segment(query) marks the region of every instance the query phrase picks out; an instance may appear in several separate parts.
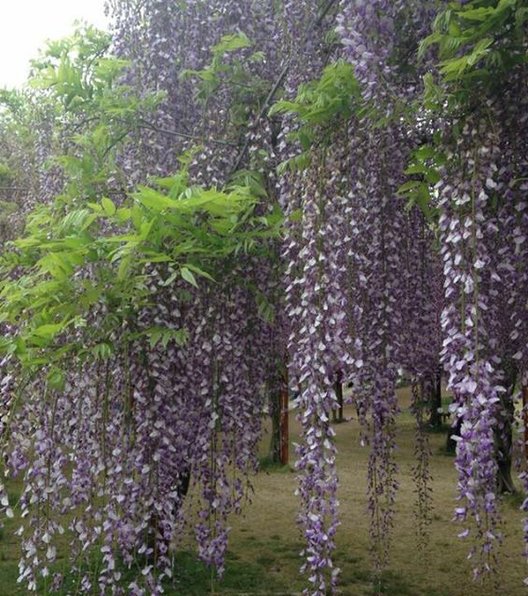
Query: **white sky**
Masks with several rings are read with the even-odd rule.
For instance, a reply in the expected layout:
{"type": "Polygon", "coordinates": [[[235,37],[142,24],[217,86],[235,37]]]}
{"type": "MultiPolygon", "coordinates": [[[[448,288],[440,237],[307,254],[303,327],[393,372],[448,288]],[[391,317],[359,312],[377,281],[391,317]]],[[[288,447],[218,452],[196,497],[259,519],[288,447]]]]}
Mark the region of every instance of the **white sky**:
{"type": "Polygon", "coordinates": [[[104,15],[104,0],[0,0],[1,5],[0,24],[0,88],[5,86],[10,87],[22,85],[26,80],[29,70],[29,60],[37,56],[39,48],[43,47],[46,40],[60,38],[70,34],[73,29],[73,22],[79,18],[104,29],[107,21],[104,15]]]}

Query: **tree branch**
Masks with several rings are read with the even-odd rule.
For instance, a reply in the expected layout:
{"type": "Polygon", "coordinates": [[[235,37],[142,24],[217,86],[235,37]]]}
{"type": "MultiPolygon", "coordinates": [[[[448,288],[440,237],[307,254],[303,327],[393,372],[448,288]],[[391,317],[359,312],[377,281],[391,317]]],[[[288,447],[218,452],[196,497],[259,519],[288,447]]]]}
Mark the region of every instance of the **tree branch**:
{"type": "MultiPolygon", "coordinates": [[[[138,125],[139,128],[151,130],[158,133],[197,141],[204,142],[203,138],[198,136],[183,132],[179,131],[170,130],[159,127],[152,123],[142,119],[138,125]]],[[[234,147],[238,147],[238,144],[227,140],[210,138],[208,141],[217,144],[234,147]]]]}
{"type": "MultiPolygon", "coordinates": [[[[291,50],[283,68],[268,94],[256,119],[254,124],[258,124],[267,112],[268,108],[287,75],[291,66],[292,58],[291,50]]],[[[329,0],[324,6],[321,11],[308,27],[302,40],[301,47],[305,46],[312,31],[320,25],[331,9],[337,2],[337,0],[329,0]]],[[[250,140],[251,139],[247,138],[238,157],[231,171],[230,176],[238,170],[249,148],[250,140]]]]}

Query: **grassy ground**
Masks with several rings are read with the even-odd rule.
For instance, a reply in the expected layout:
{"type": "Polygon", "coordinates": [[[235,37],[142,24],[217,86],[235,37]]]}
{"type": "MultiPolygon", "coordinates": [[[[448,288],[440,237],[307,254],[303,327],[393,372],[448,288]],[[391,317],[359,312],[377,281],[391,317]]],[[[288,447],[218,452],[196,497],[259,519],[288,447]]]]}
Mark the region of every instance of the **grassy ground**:
{"type": "MultiPolygon", "coordinates": [[[[398,426],[398,461],[400,468],[400,487],[394,533],[391,563],[380,583],[373,587],[369,561],[368,519],[365,496],[365,482],[368,451],[359,446],[358,427],[353,408],[345,408],[345,415],[353,420],[336,426],[342,521],[338,536],[337,564],[342,568],[341,594],[355,596],[382,594],[397,596],[484,596],[496,594],[511,596],[524,593],[523,580],[527,570],[521,555],[522,547],[520,498],[505,498],[503,509],[505,539],[497,589],[490,583],[484,585],[472,583],[467,553],[469,545],[456,537],[459,529],[451,520],[455,502],[456,478],[452,458],[444,453],[445,434],[431,434],[434,509],[429,553],[422,553],[416,547],[413,510],[414,492],[411,470],[413,463],[413,421],[408,412],[409,400],[408,390],[402,389],[399,394],[402,411],[398,426]]],[[[224,581],[211,583],[210,572],[189,553],[179,554],[177,583],[166,593],[184,596],[204,596],[211,593],[238,595],[292,595],[300,593],[305,585],[298,571],[300,563],[298,554],[302,547],[302,538],[296,525],[297,498],[293,494],[296,487],[295,474],[288,468],[266,467],[254,481],[255,493],[243,516],[233,519],[230,546],[224,581]]],[[[10,525],[0,532],[0,596],[26,593],[16,584],[18,547],[10,525]]],[[[291,424],[292,441],[296,440],[299,430],[292,414],[291,424]]],[[[267,436],[261,448],[264,455],[269,440],[267,436]]],[[[16,493],[19,487],[13,484],[12,491],[16,493]]]]}
{"type": "MultiPolygon", "coordinates": [[[[456,477],[453,458],[445,453],[445,433],[433,433],[429,435],[433,455],[431,459],[434,506],[429,553],[421,553],[416,546],[413,506],[415,496],[411,470],[413,463],[414,422],[409,412],[409,391],[405,388],[399,391],[402,410],[398,426],[398,462],[400,469],[400,484],[390,568],[382,579],[381,589],[373,589],[370,567],[368,531],[368,517],[365,497],[368,450],[359,446],[359,431],[353,408],[345,408],[345,416],[353,419],[343,424],[336,425],[342,523],[338,533],[337,563],[342,569],[342,593],[350,596],[382,593],[397,596],[411,595],[438,596],[481,596],[496,593],[493,585],[476,584],[472,581],[470,563],[467,559],[469,545],[457,537],[460,528],[451,521],[456,503],[456,477]]],[[[303,584],[299,581],[297,553],[302,547],[302,541],[295,523],[297,500],[292,495],[296,485],[295,474],[263,472],[256,478],[253,505],[246,510],[244,518],[233,520],[232,549],[245,561],[259,562],[267,568],[270,577],[281,579],[293,592],[302,590],[303,584]]],[[[523,579],[528,573],[522,555],[522,540],[520,503],[523,499],[508,497],[503,504],[504,531],[505,535],[497,593],[510,596],[524,593],[523,579]]],[[[293,420],[292,429],[296,435],[299,429],[293,420]]]]}

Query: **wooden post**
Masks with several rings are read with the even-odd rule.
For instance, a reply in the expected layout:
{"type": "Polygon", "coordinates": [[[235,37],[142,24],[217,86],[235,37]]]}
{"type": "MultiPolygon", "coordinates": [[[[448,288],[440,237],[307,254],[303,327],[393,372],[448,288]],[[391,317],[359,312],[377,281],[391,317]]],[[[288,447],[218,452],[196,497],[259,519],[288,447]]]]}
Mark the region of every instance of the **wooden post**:
{"type": "Polygon", "coordinates": [[[289,461],[289,406],[288,383],[287,371],[283,376],[283,381],[280,393],[280,463],[283,465],[287,465],[289,461]]]}

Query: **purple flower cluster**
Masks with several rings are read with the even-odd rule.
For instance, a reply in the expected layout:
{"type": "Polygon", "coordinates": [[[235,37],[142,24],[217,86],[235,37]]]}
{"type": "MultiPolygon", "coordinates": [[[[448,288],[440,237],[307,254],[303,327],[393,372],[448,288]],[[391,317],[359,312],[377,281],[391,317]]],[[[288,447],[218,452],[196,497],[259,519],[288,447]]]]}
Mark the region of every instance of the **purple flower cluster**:
{"type": "MultiPolygon", "coordinates": [[[[521,259],[526,250],[526,205],[524,184],[515,182],[516,168],[525,168],[518,160],[516,145],[508,135],[519,106],[511,104],[504,107],[490,101],[487,106],[488,114],[493,112],[493,123],[477,114],[468,117],[452,151],[438,189],[442,213],[440,221],[444,274],[445,304],[442,316],[443,342],[442,358],[449,375],[449,387],[456,398],[452,407],[459,427],[456,464],[459,475],[459,504],[455,517],[468,524],[471,516],[474,523],[474,573],[478,576],[496,567],[497,546],[500,541],[497,489],[501,480],[500,462],[511,456],[511,441],[516,380],[524,369],[526,340],[522,339],[526,323],[523,313],[526,293],[526,269],[521,259]]],[[[526,117],[517,120],[520,131],[525,127],[526,117]]],[[[467,525],[461,536],[471,535],[472,529],[467,525]]]]}

